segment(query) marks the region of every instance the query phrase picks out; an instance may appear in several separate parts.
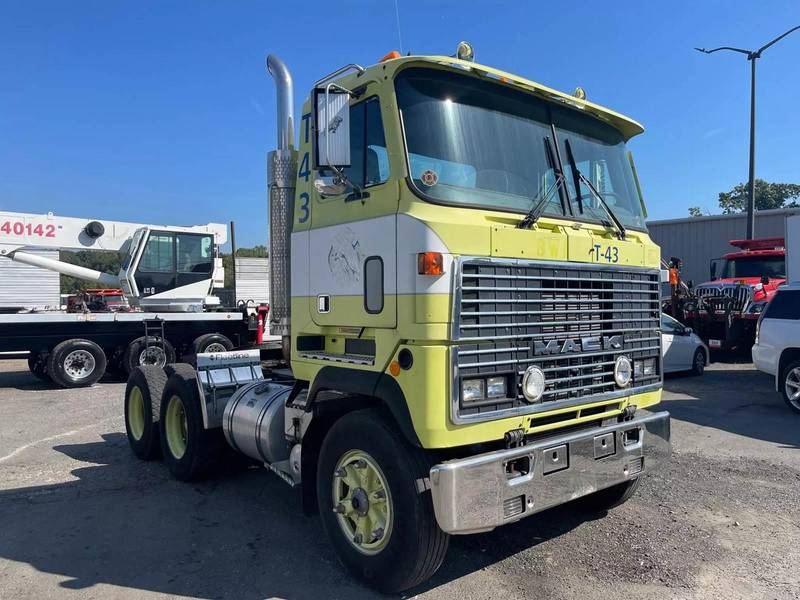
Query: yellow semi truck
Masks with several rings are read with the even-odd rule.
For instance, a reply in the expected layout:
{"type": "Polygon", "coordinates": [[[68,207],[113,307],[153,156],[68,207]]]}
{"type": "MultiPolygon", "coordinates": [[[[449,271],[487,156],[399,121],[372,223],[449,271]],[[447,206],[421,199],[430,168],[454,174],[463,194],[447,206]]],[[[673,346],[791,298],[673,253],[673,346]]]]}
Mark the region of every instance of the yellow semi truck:
{"type": "Polygon", "coordinates": [[[267,66],[277,85],[278,147],[268,158],[271,282],[270,331],[284,338],[285,366],[264,370],[255,351],[200,354],[196,366],[141,367],[131,374],[125,396],[126,427],[132,450],[144,460],[161,456],[178,480],[199,477],[229,446],[263,464],[289,484],[301,486],[305,510],[319,512],[323,526],[342,563],[356,576],[382,591],[403,591],[428,579],[443,562],[450,535],[484,532],[569,501],[576,510],[607,510],[629,499],[644,475],[670,455],[669,413],[652,411],[662,395],[658,249],[646,232],[644,202],[626,140],[644,131],[636,121],[588,101],[582,89],[570,95],[475,62],[472,47],[461,42],[454,56],[401,56],[393,52],[371,67],[350,64],[317,81],[296,120],[291,73],[279,57],[268,56],[267,66]]]}

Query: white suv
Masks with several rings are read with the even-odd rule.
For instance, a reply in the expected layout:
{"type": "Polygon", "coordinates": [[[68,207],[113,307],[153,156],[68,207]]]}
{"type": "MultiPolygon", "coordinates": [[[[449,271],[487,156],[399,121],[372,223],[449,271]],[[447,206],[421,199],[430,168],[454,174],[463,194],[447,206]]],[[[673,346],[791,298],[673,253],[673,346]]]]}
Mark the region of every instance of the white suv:
{"type": "Polygon", "coordinates": [[[780,288],[768,305],[757,326],[755,344],[752,349],[753,360],[757,369],[775,376],[776,389],[783,394],[785,401],[794,412],[800,414],[800,283],[794,283],[780,288]]]}

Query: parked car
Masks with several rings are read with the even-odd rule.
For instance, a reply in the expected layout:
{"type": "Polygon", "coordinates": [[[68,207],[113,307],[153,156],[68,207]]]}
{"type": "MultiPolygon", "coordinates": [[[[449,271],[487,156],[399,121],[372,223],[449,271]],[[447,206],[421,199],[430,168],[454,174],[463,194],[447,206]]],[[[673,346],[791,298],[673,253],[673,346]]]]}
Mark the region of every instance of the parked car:
{"type": "Polygon", "coordinates": [[[752,354],[756,368],[775,377],[776,390],[781,393],[788,406],[796,413],[800,414],[800,283],[793,283],[780,288],[767,307],[758,323],[752,354]]]}
{"type": "Polygon", "coordinates": [[[662,355],[663,373],[670,373],[688,371],[695,375],[702,375],[706,366],[710,361],[709,350],[697,334],[690,328],[685,326],[669,315],[661,314],[662,355]]]}

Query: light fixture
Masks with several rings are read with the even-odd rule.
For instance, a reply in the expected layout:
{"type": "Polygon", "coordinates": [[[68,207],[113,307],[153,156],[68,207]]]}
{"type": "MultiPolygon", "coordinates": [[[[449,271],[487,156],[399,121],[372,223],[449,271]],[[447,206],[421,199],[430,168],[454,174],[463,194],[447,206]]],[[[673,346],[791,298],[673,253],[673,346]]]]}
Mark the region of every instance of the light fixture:
{"type": "Polygon", "coordinates": [[[632,364],[629,358],[625,356],[620,356],[615,360],[614,375],[614,379],[617,386],[621,388],[627,387],[631,382],[633,374],[633,369],[632,364]]]}
{"type": "Polygon", "coordinates": [[[582,87],[578,86],[573,93],[574,97],[581,100],[585,100],[586,98],[586,93],[584,89],[582,87]]]}
{"type": "Polygon", "coordinates": [[[456,57],[461,60],[472,62],[474,62],[475,58],[474,54],[474,50],[470,43],[464,41],[460,41],[457,47],[456,53],[456,57]]]}
{"type": "Polygon", "coordinates": [[[522,392],[527,401],[531,403],[538,402],[543,396],[545,389],[545,376],[543,371],[537,366],[530,366],[524,373],[522,381],[522,392]]]}

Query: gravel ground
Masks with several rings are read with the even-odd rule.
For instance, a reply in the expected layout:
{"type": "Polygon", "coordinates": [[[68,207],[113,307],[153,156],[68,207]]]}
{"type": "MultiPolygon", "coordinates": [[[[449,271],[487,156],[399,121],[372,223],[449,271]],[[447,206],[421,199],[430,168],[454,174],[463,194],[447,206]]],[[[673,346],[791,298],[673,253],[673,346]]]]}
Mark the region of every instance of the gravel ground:
{"type": "MultiPolygon", "coordinates": [[[[135,461],[127,445],[121,411],[124,384],[108,382],[83,390],[53,390],[33,379],[22,361],[1,361],[0,366],[0,598],[151,598],[180,596],[206,598],[370,598],[376,595],[348,579],[324,539],[318,518],[302,516],[297,493],[261,469],[238,470],[198,484],[175,483],[161,464],[135,461]]],[[[586,520],[561,507],[487,534],[453,538],[447,559],[437,576],[416,593],[419,597],[461,600],[492,598],[576,598],[800,599],[800,417],[792,415],[772,387],[772,381],[748,364],[714,364],[702,378],[680,377],[667,379],[664,407],[672,413],[674,453],[670,466],[648,477],[633,500],[603,517],[586,520]]]]}

